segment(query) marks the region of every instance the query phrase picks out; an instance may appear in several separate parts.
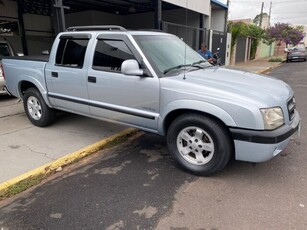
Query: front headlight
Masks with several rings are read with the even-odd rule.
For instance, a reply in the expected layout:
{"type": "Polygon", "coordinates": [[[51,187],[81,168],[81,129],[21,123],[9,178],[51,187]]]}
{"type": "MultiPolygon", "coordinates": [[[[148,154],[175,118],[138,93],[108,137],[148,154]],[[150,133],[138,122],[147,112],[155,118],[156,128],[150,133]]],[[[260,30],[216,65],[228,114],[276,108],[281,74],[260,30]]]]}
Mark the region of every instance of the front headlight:
{"type": "Polygon", "coordinates": [[[264,128],[267,130],[272,130],[277,128],[284,124],[284,118],[282,110],[280,107],[273,107],[275,108],[260,109],[261,112],[263,117],[264,124],[264,128]]]}

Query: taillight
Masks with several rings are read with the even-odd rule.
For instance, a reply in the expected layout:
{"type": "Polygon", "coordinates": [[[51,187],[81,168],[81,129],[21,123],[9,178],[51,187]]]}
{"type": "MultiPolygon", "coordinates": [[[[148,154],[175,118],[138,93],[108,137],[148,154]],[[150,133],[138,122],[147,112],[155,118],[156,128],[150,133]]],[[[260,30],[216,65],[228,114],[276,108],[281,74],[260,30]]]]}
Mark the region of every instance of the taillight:
{"type": "Polygon", "coordinates": [[[3,78],[5,79],[4,69],[2,64],[0,65],[3,78]]]}

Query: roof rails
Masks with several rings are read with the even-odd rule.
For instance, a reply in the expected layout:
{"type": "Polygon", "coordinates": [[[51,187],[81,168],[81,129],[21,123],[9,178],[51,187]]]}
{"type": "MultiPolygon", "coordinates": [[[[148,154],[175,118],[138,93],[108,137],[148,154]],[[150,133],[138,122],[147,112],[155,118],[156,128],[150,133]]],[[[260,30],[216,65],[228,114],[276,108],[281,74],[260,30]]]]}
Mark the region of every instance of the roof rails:
{"type": "Polygon", "coordinates": [[[127,31],[124,27],[113,25],[104,25],[100,26],[76,26],[67,28],[66,31],[84,31],[101,30],[112,30],[127,31]]]}

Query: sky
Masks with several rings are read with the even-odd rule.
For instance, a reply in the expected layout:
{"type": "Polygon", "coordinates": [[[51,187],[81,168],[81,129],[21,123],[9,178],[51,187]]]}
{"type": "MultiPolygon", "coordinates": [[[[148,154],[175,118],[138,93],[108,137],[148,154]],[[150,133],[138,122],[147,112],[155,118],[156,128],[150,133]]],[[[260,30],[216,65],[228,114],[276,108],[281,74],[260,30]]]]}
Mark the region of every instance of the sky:
{"type": "MultiPolygon", "coordinates": [[[[261,12],[261,6],[264,1],[264,7],[263,12],[269,14],[270,8],[270,2],[272,2],[271,15],[271,24],[279,22],[292,24],[293,25],[307,25],[307,0],[230,0],[229,15],[229,20],[255,18],[255,16],[261,12]]],[[[218,0],[221,2],[226,4],[227,0],[218,0]]]]}

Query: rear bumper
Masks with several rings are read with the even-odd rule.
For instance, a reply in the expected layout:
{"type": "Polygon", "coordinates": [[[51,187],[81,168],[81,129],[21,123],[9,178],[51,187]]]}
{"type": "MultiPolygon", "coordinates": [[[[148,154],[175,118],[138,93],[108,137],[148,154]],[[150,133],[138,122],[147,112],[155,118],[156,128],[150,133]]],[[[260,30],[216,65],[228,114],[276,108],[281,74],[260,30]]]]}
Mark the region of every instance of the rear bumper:
{"type": "Polygon", "coordinates": [[[4,90],[6,93],[7,94],[10,96],[12,96],[12,95],[9,91],[6,86],[4,86],[4,90]]]}
{"type": "Polygon", "coordinates": [[[279,154],[287,145],[294,134],[300,132],[300,117],[297,111],[295,117],[290,125],[285,125],[275,130],[271,131],[260,131],[252,130],[236,129],[232,128],[230,130],[234,139],[235,149],[235,156],[237,160],[247,161],[252,162],[263,162],[268,160],[279,154]]]}
{"type": "Polygon", "coordinates": [[[7,92],[5,88],[7,88],[5,86],[5,82],[2,77],[1,79],[0,77],[0,95],[3,94],[7,94],[7,92]]]}

